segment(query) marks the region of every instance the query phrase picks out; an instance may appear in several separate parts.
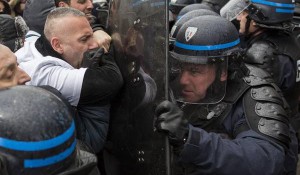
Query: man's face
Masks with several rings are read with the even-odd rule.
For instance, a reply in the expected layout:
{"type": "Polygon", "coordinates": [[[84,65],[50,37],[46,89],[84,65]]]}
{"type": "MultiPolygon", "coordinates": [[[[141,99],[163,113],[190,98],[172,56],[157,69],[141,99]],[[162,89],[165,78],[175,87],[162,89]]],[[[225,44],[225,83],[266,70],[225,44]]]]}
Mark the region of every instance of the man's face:
{"type": "Polygon", "coordinates": [[[90,16],[93,8],[93,0],[71,0],[69,6],[73,8],[78,9],[78,10],[83,12],[84,13],[88,16],[90,16]]]}
{"type": "Polygon", "coordinates": [[[1,1],[0,3],[0,13],[4,11],[5,7],[3,3],[1,1]]]}
{"type": "Polygon", "coordinates": [[[0,44],[0,88],[4,88],[13,86],[18,85],[23,85],[27,82],[30,81],[30,78],[28,74],[18,67],[16,59],[16,57],[13,52],[9,51],[11,50],[5,46],[0,44]]]}
{"type": "Polygon", "coordinates": [[[62,51],[61,53],[63,58],[70,64],[75,68],[80,68],[82,63],[84,53],[89,50],[94,49],[98,47],[97,43],[93,37],[93,32],[88,21],[85,17],[74,17],[69,16],[66,18],[71,18],[67,20],[62,19],[62,23],[64,23],[64,30],[61,30],[58,34],[62,51]]]}
{"type": "MultiPolygon", "coordinates": [[[[247,34],[245,33],[247,29],[246,28],[246,24],[247,20],[248,12],[244,11],[242,12],[237,16],[237,20],[239,21],[240,25],[239,33],[242,34],[247,34]]],[[[253,21],[251,21],[250,24],[248,31],[250,33],[254,32],[256,29],[257,28],[253,25],[253,21]]]]}
{"type": "Polygon", "coordinates": [[[193,103],[198,102],[202,99],[204,99],[206,95],[207,90],[210,86],[215,80],[216,74],[215,66],[213,65],[189,64],[184,64],[182,67],[180,78],[180,84],[182,88],[181,92],[183,97],[185,101],[193,103]]]}

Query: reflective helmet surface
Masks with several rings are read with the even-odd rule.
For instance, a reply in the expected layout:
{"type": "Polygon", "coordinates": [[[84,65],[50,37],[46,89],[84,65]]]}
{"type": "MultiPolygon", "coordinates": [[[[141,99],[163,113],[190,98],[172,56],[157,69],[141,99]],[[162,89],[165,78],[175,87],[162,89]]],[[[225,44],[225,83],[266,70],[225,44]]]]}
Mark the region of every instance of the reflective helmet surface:
{"type": "Polygon", "coordinates": [[[239,36],[238,32],[232,23],[221,17],[209,15],[210,16],[205,16],[197,17],[188,21],[180,28],[176,38],[173,55],[178,59],[183,61],[196,63],[200,61],[201,63],[201,57],[218,57],[225,56],[234,51],[239,43],[239,36]]]}
{"type": "Polygon", "coordinates": [[[248,13],[250,18],[258,23],[263,24],[278,24],[284,22],[289,22],[293,19],[293,15],[295,7],[295,3],[294,0],[267,0],[269,1],[263,0],[230,0],[221,10],[220,15],[221,13],[221,16],[231,20],[235,19],[243,10],[247,10],[248,13]]]}
{"type": "Polygon", "coordinates": [[[11,88],[0,90],[0,103],[1,107],[0,112],[0,156],[2,161],[5,161],[7,167],[6,169],[9,175],[21,175],[25,174],[36,175],[40,175],[57,174],[65,170],[75,164],[76,154],[75,125],[70,111],[66,104],[56,95],[44,89],[30,86],[17,86],[11,88]]]}
{"type": "Polygon", "coordinates": [[[190,4],[199,3],[203,0],[171,0],[169,4],[169,9],[172,13],[177,14],[179,13],[181,9],[190,4]]]}
{"type": "Polygon", "coordinates": [[[179,30],[183,24],[189,20],[194,18],[197,17],[207,15],[212,15],[217,16],[219,15],[215,12],[210,10],[204,9],[200,9],[198,10],[193,10],[189,12],[188,12],[182,16],[181,17],[174,25],[172,28],[170,35],[171,39],[171,40],[175,40],[176,37],[179,30]]]}
{"type": "Polygon", "coordinates": [[[202,3],[205,4],[206,4],[212,7],[215,12],[219,13],[220,9],[230,0],[203,0],[202,3]]]}
{"type": "MultiPolygon", "coordinates": [[[[211,104],[216,103],[222,100],[226,91],[226,79],[221,80],[221,76],[227,76],[227,60],[232,56],[237,54],[239,50],[239,36],[238,32],[233,24],[227,20],[219,16],[206,15],[206,16],[195,17],[182,25],[177,34],[174,46],[174,50],[170,51],[171,59],[171,68],[170,72],[174,74],[178,73],[178,77],[171,80],[170,84],[178,101],[190,103],[200,103],[211,104]],[[181,80],[183,75],[183,69],[185,72],[188,68],[189,74],[195,75],[200,73],[205,66],[213,68],[215,76],[206,91],[206,95],[198,99],[189,100],[184,97],[181,80]]],[[[192,89],[185,89],[185,91],[192,91],[192,89]]]]}
{"type": "Polygon", "coordinates": [[[178,20],[184,15],[189,12],[193,11],[194,10],[206,9],[207,10],[212,10],[211,7],[207,6],[209,5],[201,4],[191,4],[186,6],[179,12],[179,13],[177,17],[177,21],[178,20]]]}

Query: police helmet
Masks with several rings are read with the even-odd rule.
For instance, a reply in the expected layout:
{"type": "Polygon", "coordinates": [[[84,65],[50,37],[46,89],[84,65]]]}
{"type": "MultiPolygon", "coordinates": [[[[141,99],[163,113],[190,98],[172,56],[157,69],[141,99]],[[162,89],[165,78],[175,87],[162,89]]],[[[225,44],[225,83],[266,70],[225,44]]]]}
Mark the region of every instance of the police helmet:
{"type": "Polygon", "coordinates": [[[185,22],[179,30],[174,43],[174,50],[170,51],[171,59],[171,73],[178,71],[178,79],[171,80],[171,85],[177,100],[182,102],[193,103],[202,103],[209,104],[216,103],[222,100],[226,91],[227,61],[231,56],[235,56],[239,51],[239,36],[238,32],[233,24],[227,20],[219,16],[207,15],[194,18],[185,22]],[[181,84],[180,80],[183,70],[189,69],[190,74],[199,73],[198,70],[202,65],[212,67],[216,76],[212,78],[212,82],[207,90],[204,98],[192,100],[187,100],[182,94],[181,84]],[[221,76],[225,76],[225,80],[220,80],[221,76]]]}
{"type": "Polygon", "coordinates": [[[295,7],[295,3],[294,0],[268,0],[270,1],[262,0],[230,0],[221,10],[221,16],[222,16],[232,21],[233,20],[244,10],[247,10],[248,13],[250,18],[259,24],[267,24],[265,25],[279,24],[284,22],[288,22],[292,21],[295,7]]]}
{"type": "Polygon", "coordinates": [[[219,13],[221,9],[229,0],[203,0],[202,3],[210,6],[215,12],[219,13]]]}
{"type": "Polygon", "coordinates": [[[194,10],[190,11],[182,16],[174,25],[172,28],[170,35],[170,39],[173,40],[175,40],[177,34],[180,28],[183,24],[189,20],[199,16],[210,15],[217,16],[219,15],[215,12],[210,10],[204,9],[200,9],[198,10],[194,10]]]}
{"type": "Polygon", "coordinates": [[[186,6],[182,9],[181,10],[178,15],[177,17],[177,21],[178,20],[185,14],[191,11],[196,10],[204,9],[208,10],[212,10],[212,8],[207,5],[203,4],[199,4],[199,3],[197,4],[191,4],[186,6]]]}
{"type": "Polygon", "coordinates": [[[6,165],[6,169],[1,167],[0,174],[19,175],[42,175],[57,174],[75,165],[76,155],[75,125],[70,110],[61,98],[47,90],[38,87],[26,86],[17,86],[0,90],[0,103],[1,107],[0,112],[0,163],[6,165]]]}
{"type": "Polygon", "coordinates": [[[171,0],[169,4],[169,10],[174,14],[179,14],[180,10],[186,6],[190,4],[199,3],[203,0],[171,0]]]}

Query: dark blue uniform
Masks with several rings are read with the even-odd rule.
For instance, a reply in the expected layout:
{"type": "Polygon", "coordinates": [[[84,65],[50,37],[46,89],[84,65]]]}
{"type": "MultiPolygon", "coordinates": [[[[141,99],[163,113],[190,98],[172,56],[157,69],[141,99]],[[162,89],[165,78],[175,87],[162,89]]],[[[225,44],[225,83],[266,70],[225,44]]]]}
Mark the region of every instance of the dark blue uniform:
{"type": "Polygon", "coordinates": [[[278,30],[270,30],[253,37],[247,41],[247,45],[246,52],[245,62],[259,67],[265,70],[270,73],[278,87],[280,88],[284,95],[290,106],[292,111],[292,115],[295,117],[298,112],[298,99],[300,91],[300,84],[299,86],[300,78],[297,63],[300,57],[300,46],[292,35],[286,32],[278,30]]]}
{"type": "Polygon", "coordinates": [[[276,94],[276,86],[264,82],[271,81],[267,74],[260,76],[261,73],[254,73],[262,70],[254,67],[248,66],[250,69],[250,76],[237,80],[228,81],[228,93],[223,101],[216,105],[206,105],[205,108],[195,105],[194,106],[188,105],[183,107],[184,115],[190,122],[189,133],[187,140],[179,156],[179,165],[183,165],[185,174],[194,175],[199,174],[203,175],[208,174],[257,175],[258,174],[270,175],[283,174],[296,174],[297,159],[297,141],[295,132],[289,125],[285,111],[287,105],[284,101],[280,100],[280,93],[276,94]],[[206,117],[213,111],[214,115],[210,120],[206,117]]]}

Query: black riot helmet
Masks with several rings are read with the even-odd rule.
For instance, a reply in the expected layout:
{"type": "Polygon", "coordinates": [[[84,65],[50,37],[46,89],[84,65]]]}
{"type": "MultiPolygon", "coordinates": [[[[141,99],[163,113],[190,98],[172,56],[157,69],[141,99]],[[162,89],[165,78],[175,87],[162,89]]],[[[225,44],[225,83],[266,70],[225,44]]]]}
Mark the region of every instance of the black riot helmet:
{"type": "Polygon", "coordinates": [[[230,0],[221,10],[221,16],[225,17],[231,21],[235,19],[241,12],[245,10],[248,12],[250,19],[254,20],[257,24],[265,24],[261,27],[266,26],[270,26],[283,23],[285,22],[289,22],[293,19],[293,15],[295,7],[295,3],[294,0],[267,0],[269,1],[263,0],[230,0]]]}
{"type": "MultiPolygon", "coordinates": [[[[200,9],[198,10],[193,10],[187,13],[182,16],[181,17],[174,25],[171,30],[170,35],[170,41],[173,42],[174,42],[178,32],[182,25],[189,20],[194,18],[197,17],[207,15],[219,16],[218,15],[216,12],[210,10],[204,9],[200,9]]],[[[194,5],[196,5],[195,3],[194,5]]]]}
{"type": "Polygon", "coordinates": [[[169,4],[169,10],[174,14],[179,14],[180,10],[186,6],[190,4],[199,3],[201,3],[202,0],[171,0],[169,4]]]}
{"type": "Polygon", "coordinates": [[[193,11],[194,10],[198,10],[203,9],[210,10],[212,11],[213,9],[209,6],[204,4],[198,3],[196,4],[191,4],[186,6],[182,9],[181,10],[178,15],[177,17],[177,21],[184,15],[189,12],[193,11]]]}
{"type": "Polygon", "coordinates": [[[171,73],[178,72],[178,77],[171,80],[170,84],[177,100],[181,102],[211,104],[216,103],[222,100],[226,91],[227,69],[227,59],[236,55],[239,51],[239,36],[238,32],[233,24],[220,16],[207,15],[194,18],[184,23],[178,32],[174,45],[174,50],[170,51],[171,59],[171,73]]]}
{"type": "Polygon", "coordinates": [[[211,7],[215,12],[219,13],[221,9],[229,0],[203,0],[202,3],[207,5],[211,7]]]}
{"type": "Polygon", "coordinates": [[[76,155],[75,125],[70,110],[61,98],[47,90],[41,88],[29,86],[17,86],[0,90],[0,103],[1,107],[0,112],[0,163],[7,168],[0,167],[0,175],[47,175],[58,174],[75,165],[76,155]]]}

